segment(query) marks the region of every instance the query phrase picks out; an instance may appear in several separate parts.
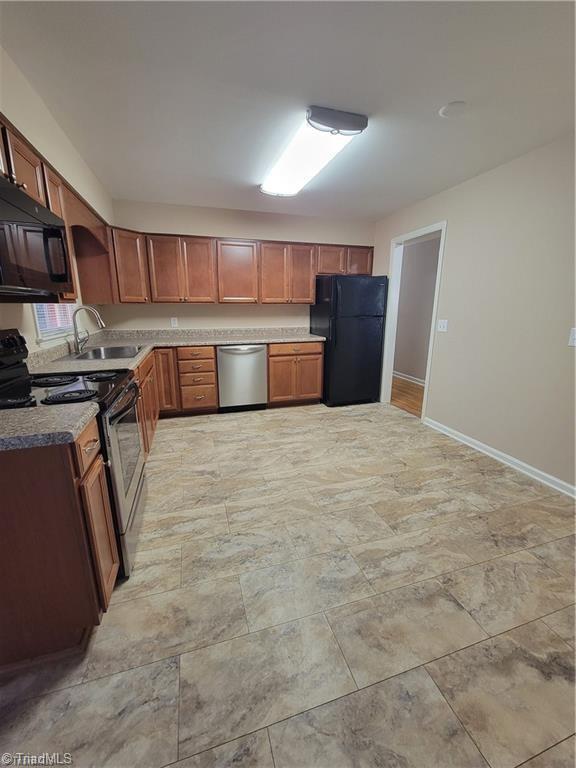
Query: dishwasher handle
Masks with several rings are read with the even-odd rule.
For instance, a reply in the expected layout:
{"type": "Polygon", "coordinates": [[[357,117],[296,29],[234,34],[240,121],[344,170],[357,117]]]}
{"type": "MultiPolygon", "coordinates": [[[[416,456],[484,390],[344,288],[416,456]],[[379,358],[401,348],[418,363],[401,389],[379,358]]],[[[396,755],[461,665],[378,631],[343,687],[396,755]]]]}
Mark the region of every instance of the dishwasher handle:
{"type": "Polygon", "coordinates": [[[248,354],[257,351],[265,349],[265,345],[242,345],[240,346],[222,346],[218,347],[218,351],[232,354],[248,354]]]}

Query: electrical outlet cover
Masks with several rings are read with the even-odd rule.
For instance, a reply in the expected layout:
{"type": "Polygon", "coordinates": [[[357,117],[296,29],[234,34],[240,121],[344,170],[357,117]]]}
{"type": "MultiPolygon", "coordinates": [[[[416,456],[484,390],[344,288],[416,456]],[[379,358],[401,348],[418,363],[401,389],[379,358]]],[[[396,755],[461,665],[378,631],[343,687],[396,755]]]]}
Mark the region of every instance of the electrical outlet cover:
{"type": "Polygon", "coordinates": [[[447,332],[448,330],[448,320],[446,319],[439,319],[437,324],[437,328],[438,332],[447,332]]]}
{"type": "Polygon", "coordinates": [[[170,321],[171,328],[177,328],[178,326],[178,318],[176,317],[172,317],[171,316],[170,321]]]}
{"type": "Polygon", "coordinates": [[[570,331],[569,338],[569,343],[568,341],[569,346],[571,346],[576,347],[576,328],[572,328],[570,331]]]}

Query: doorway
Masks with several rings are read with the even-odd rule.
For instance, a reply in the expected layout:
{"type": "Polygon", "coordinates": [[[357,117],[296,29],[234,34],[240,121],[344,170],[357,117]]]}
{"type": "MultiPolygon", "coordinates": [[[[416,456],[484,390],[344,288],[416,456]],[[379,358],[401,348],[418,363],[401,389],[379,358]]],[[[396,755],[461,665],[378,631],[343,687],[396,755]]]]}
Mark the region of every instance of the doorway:
{"type": "Polygon", "coordinates": [[[436,318],[436,311],[445,233],[445,222],[404,235],[392,242],[390,281],[383,372],[382,401],[387,402],[420,418],[424,415],[428,388],[436,318]]]}

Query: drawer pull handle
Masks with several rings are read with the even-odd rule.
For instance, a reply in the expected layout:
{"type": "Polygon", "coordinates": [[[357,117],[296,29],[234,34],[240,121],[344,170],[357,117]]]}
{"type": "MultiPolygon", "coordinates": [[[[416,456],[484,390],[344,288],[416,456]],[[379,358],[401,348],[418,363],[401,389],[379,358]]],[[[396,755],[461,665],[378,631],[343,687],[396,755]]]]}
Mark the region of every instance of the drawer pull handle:
{"type": "Polygon", "coordinates": [[[195,370],[197,370],[201,368],[201,365],[194,365],[191,367],[195,370]]]}
{"type": "Polygon", "coordinates": [[[92,452],[97,447],[99,443],[99,439],[98,438],[94,438],[89,441],[88,442],[82,449],[83,452],[88,453],[92,452]]]}
{"type": "Polygon", "coordinates": [[[202,378],[200,377],[196,377],[192,379],[194,380],[192,381],[197,382],[202,382],[202,378]]]}
{"type": "Polygon", "coordinates": [[[205,399],[206,396],[204,395],[200,395],[202,396],[195,396],[194,400],[200,400],[205,399]]]}

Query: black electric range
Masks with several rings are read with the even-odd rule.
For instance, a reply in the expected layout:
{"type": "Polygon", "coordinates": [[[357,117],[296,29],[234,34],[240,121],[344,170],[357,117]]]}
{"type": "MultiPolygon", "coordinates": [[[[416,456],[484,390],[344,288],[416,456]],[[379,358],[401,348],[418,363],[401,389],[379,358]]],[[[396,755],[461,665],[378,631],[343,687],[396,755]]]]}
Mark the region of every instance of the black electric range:
{"type": "Polygon", "coordinates": [[[58,405],[78,402],[95,401],[105,411],[115,399],[119,391],[125,388],[134,374],[127,371],[105,371],[46,374],[29,374],[26,362],[28,354],[25,340],[16,329],[0,330],[0,410],[33,407],[40,405],[58,405]]]}

